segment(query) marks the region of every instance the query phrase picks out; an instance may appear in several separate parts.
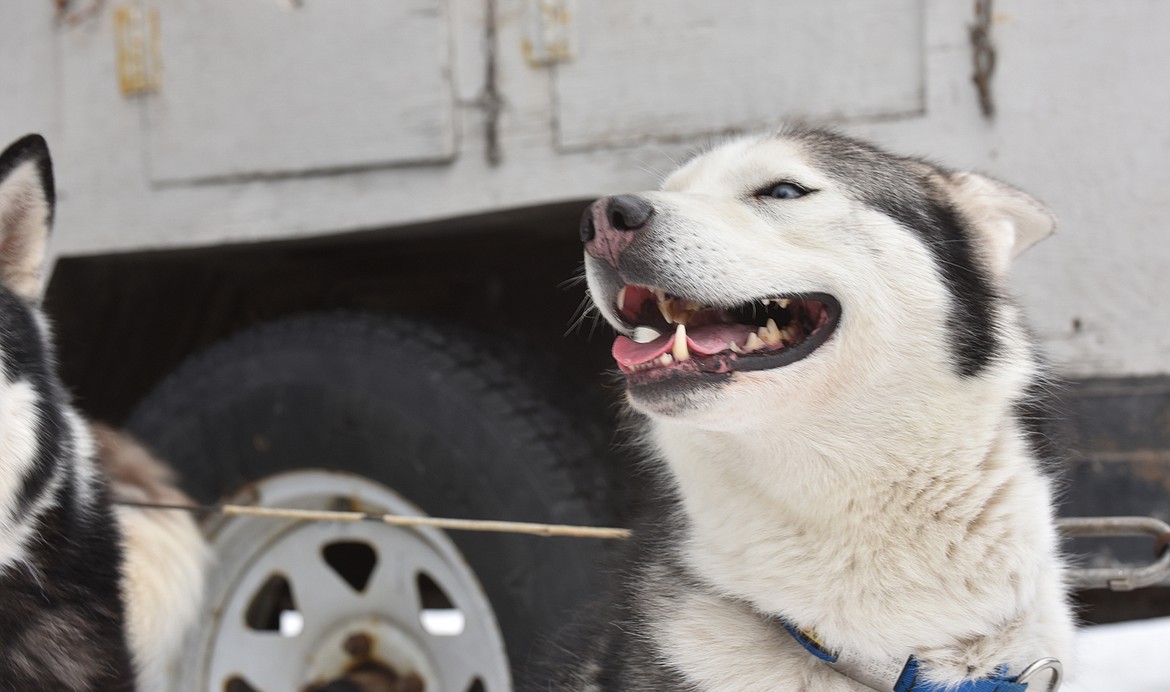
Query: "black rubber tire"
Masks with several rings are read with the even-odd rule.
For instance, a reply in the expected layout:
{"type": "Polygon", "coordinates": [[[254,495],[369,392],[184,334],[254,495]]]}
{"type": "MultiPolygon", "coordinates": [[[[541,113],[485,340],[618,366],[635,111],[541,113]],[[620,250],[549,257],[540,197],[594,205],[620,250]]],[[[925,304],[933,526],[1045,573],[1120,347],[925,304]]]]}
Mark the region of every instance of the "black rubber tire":
{"type": "MultiPolygon", "coordinates": [[[[178,470],[186,490],[201,502],[216,502],[249,481],[295,468],[327,468],[352,472],[382,482],[432,515],[611,526],[617,516],[604,461],[608,437],[597,417],[573,415],[546,393],[557,388],[535,376],[519,353],[486,336],[409,319],[366,314],[342,313],[298,317],[254,328],[194,356],[150,393],[130,416],[126,426],[178,470]]],[[[473,567],[495,609],[515,671],[522,671],[534,637],[554,633],[574,608],[600,588],[599,566],[611,548],[605,541],[454,532],[450,535],[473,567]]]]}

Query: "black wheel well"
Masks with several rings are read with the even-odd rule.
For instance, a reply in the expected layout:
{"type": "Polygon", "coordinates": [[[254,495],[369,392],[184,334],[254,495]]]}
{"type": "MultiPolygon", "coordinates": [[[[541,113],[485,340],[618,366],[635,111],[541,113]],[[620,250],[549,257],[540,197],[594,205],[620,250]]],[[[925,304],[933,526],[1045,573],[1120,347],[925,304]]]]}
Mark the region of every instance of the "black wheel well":
{"type": "Polygon", "coordinates": [[[46,294],[46,307],[54,322],[63,377],[87,415],[114,423],[121,422],[136,402],[188,356],[233,333],[292,314],[347,309],[420,316],[503,334],[559,361],[565,375],[593,387],[601,386],[608,363],[606,338],[589,338],[590,326],[566,337],[585,291],[571,282],[580,270],[580,244],[576,228],[586,202],[582,201],[399,227],[296,240],[62,258],[57,263],[46,294]]]}

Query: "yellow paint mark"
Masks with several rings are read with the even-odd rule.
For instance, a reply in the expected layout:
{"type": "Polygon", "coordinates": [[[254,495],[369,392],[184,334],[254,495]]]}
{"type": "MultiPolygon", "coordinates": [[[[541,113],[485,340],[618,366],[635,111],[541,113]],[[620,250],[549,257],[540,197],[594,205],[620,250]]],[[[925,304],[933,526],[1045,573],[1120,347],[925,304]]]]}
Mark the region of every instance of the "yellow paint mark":
{"type": "Polygon", "coordinates": [[[529,36],[524,39],[521,47],[525,58],[532,66],[546,66],[573,60],[572,49],[569,35],[572,16],[568,6],[568,0],[530,0],[529,9],[529,36]]]}
{"type": "Polygon", "coordinates": [[[116,8],[113,15],[116,50],[116,61],[119,86],[124,97],[156,93],[159,88],[161,65],[161,53],[158,10],[153,8],[146,10],[140,8],[123,5],[116,8]]]}

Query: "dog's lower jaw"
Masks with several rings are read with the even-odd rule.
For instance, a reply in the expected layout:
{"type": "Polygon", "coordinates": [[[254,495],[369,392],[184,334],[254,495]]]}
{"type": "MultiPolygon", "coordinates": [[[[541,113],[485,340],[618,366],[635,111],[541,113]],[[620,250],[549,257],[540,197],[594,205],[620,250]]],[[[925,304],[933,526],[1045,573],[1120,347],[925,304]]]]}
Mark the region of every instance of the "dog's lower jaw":
{"type": "Polygon", "coordinates": [[[685,420],[700,417],[711,408],[718,406],[720,390],[727,384],[732,375],[727,375],[700,381],[674,379],[631,387],[626,393],[631,407],[648,416],[685,420]]]}
{"type": "MultiPolygon", "coordinates": [[[[1010,418],[1005,418],[977,457],[969,450],[917,449],[923,458],[909,459],[902,439],[893,444],[903,455],[884,454],[877,441],[856,447],[857,459],[833,458],[825,441],[713,434],[657,420],[652,433],[676,480],[690,528],[682,559],[715,595],[747,604],[722,616],[737,620],[724,635],[727,645],[738,648],[736,628],[754,631],[767,616],[787,617],[802,626],[815,627],[827,643],[878,661],[915,654],[941,680],[957,682],[1008,663],[1014,672],[1044,655],[1066,660],[1074,626],[1065,598],[1048,486],[1010,418]]],[[[792,674],[821,677],[824,665],[782,638],[768,640],[774,661],[791,658],[792,674]]],[[[676,645],[685,648],[686,616],[681,610],[669,616],[676,645]]],[[[824,679],[806,689],[865,689],[860,687],[822,687],[824,679]]],[[[707,677],[701,670],[686,673],[696,679],[707,677]]],[[[675,660],[690,662],[700,660],[689,654],[675,660]]],[[[696,597],[695,608],[707,607],[696,597]]]]}

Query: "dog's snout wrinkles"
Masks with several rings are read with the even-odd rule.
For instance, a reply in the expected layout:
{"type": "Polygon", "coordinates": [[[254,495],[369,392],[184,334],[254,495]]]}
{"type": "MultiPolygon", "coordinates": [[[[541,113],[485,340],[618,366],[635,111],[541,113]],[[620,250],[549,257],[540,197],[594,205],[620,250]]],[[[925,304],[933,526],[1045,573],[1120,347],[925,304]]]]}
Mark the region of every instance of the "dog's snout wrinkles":
{"type": "Polygon", "coordinates": [[[605,260],[616,267],[621,254],[636,236],[635,232],[645,228],[654,214],[654,208],[648,200],[634,195],[618,195],[597,200],[584,214],[580,228],[580,235],[587,251],[591,256],[605,260]]]}

